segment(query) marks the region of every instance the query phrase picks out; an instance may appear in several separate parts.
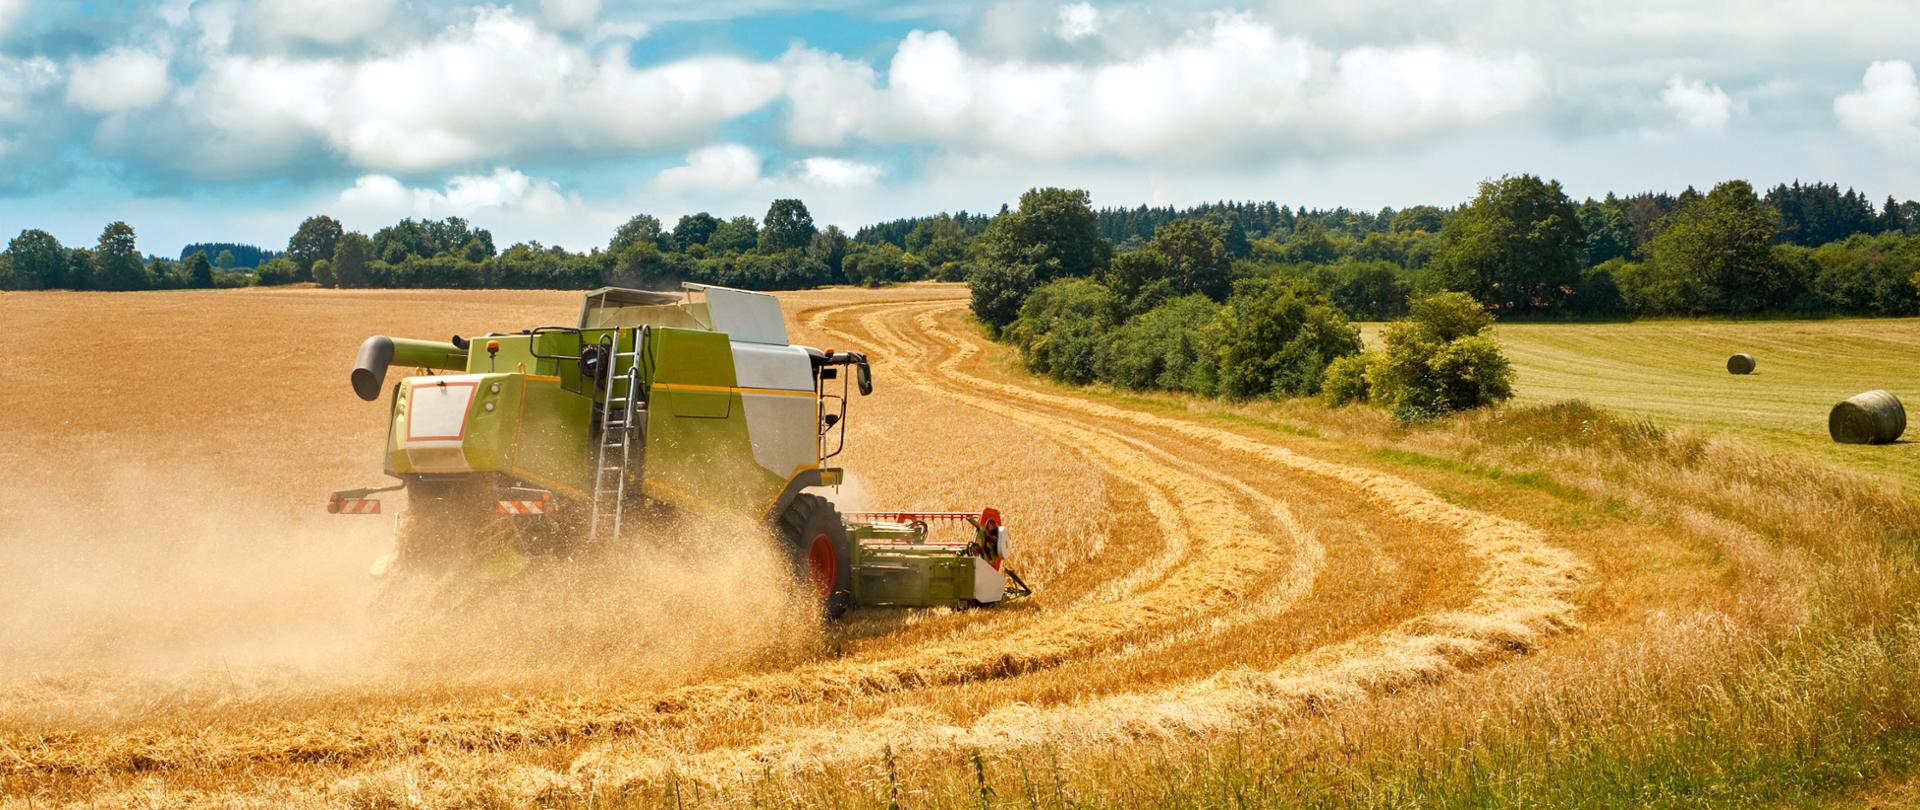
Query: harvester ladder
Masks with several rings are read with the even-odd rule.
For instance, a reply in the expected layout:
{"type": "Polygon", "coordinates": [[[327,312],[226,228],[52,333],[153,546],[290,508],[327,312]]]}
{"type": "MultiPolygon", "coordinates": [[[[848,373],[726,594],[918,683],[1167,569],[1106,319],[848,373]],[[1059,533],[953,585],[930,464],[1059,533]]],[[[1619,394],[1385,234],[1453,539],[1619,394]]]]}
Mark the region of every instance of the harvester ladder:
{"type": "Polygon", "coordinates": [[[646,399],[640,395],[641,383],[640,366],[649,330],[642,327],[633,331],[632,351],[619,351],[618,329],[614,333],[606,355],[609,368],[607,382],[600,396],[600,441],[594,467],[594,483],[589,534],[589,543],[598,543],[606,531],[611,538],[620,538],[624,519],[629,467],[636,461],[633,445],[638,439],[644,456],[644,432],[647,414],[646,399]]]}

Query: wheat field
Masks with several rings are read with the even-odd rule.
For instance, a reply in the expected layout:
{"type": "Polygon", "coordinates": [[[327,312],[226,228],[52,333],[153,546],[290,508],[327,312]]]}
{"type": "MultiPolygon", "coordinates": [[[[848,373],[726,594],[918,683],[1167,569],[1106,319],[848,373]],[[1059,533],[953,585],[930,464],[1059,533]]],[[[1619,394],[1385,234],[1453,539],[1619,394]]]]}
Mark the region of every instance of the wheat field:
{"type": "Polygon", "coordinates": [[[1505,329],[1528,402],[1435,425],[1403,427],[1372,411],[1293,403],[1229,404],[1056,386],[1033,379],[970,322],[962,286],[913,286],[784,294],[795,342],[869,352],[877,390],[851,407],[842,509],[1002,509],[1035,599],[980,611],[863,610],[824,626],[784,591],[776,556],[753,526],[681,523],[635,531],[630,554],[606,570],[558,572],[458,601],[384,599],[363,573],[391,531],[385,521],[324,515],[328,490],[378,483],[384,403],[360,403],[344,384],[354,348],[368,333],[435,338],[567,320],[576,293],[265,291],[101,295],[49,293],[0,297],[0,316],[26,339],[24,385],[0,395],[10,429],[0,466],[0,792],[7,806],[432,807],[608,806],[1055,807],[1078,806],[1747,806],[1894,801],[1908,795],[1920,735],[1917,510],[1879,469],[1753,443],[1671,413],[1655,422],[1562,400],[1534,338],[1505,329]]]}

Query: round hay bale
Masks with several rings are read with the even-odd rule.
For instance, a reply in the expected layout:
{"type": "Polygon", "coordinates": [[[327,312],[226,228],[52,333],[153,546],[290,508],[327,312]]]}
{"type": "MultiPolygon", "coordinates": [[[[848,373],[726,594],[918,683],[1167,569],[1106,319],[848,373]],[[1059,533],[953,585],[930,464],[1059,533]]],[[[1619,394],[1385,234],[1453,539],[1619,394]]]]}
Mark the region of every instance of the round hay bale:
{"type": "Polygon", "coordinates": [[[1736,353],[1727,360],[1727,369],[1731,374],[1743,375],[1752,373],[1756,367],[1756,361],[1752,355],[1744,353],[1736,353]]]}
{"type": "Polygon", "coordinates": [[[1906,425],[1906,417],[1902,403],[1891,393],[1881,389],[1858,394],[1835,405],[1830,412],[1829,427],[1831,437],[1835,442],[1861,444],[1881,444],[1893,442],[1903,433],[1906,425]]]}

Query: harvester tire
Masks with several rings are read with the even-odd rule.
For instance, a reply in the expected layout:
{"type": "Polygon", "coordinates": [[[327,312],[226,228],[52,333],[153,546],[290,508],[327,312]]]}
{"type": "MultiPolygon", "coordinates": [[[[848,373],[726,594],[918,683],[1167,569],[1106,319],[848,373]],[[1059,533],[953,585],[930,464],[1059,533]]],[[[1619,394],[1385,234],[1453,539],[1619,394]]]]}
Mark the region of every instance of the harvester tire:
{"type": "Polygon", "coordinates": [[[796,573],[802,583],[820,603],[825,616],[831,620],[840,617],[852,604],[852,566],[853,556],[851,542],[837,509],[831,502],[817,495],[801,494],[796,496],[780,519],[781,535],[794,561],[796,573]]]}

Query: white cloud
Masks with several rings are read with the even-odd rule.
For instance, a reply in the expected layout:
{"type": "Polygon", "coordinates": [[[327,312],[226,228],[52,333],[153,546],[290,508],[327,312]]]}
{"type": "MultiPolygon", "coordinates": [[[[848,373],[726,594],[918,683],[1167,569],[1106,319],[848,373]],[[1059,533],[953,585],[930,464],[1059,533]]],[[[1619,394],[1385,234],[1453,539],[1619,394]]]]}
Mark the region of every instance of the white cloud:
{"type": "Polygon", "coordinates": [[[601,0],[539,0],[546,20],[556,26],[565,29],[577,28],[595,20],[601,10],[601,0]]]}
{"type": "Polygon", "coordinates": [[[57,64],[43,57],[12,59],[0,54],[0,122],[24,121],[32,115],[34,97],[58,83],[60,72],[57,64]]]}
{"type": "Polygon", "coordinates": [[[1861,89],[1848,92],[1836,98],[1833,104],[1834,112],[1842,128],[1856,135],[1870,139],[1889,149],[1920,149],[1920,81],[1912,64],[1904,61],[1873,62],[1865,72],[1861,89]]]}
{"type": "Polygon", "coordinates": [[[688,192],[706,194],[721,193],[743,189],[760,181],[761,160],[750,148],[735,144],[718,144],[698,149],[688,155],[686,164],[661,171],[655,181],[656,188],[669,192],[688,192]]]}
{"type": "Polygon", "coordinates": [[[1666,84],[1661,96],[1662,105],[1686,128],[1700,130],[1724,130],[1734,110],[1734,102],[1723,89],[1700,80],[1688,80],[1675,74],[1666,84]]]}
{"type": "Polygon", "coordinates": [[[29,5],[29,0],[0,0],[0,36],[4,36],[9,33],[15,24],[24,17],[29,5]]]}
{"type": "Polygon", "coordinates": [[[268,0],[255,7],[255,22],[269,34],[329,44],[339,44],[356,40],[377,30],[387,22],[396,5],[396,0],[327,0],[321,3],[310,0],[268,0]]]}
{"type": "Polygon", "coordinates": [[[124,138],[107,140],[111,147],[164,160],[181,169],[206,176],[236,176],[254,172],[271,172],[328,150],[326,127],[339,114],[335,105],[336,91],[346,71],[340,64],[331,61],[235,56],[213,60],[194,81],[177,93],[175,114],[185,119],[181,129],[162,142],[135,131],[124,138]]]}
{"type": "Polygon", "coordinates": [[[310,140],[321,141],[352,165],[381,172],[423,171],[487,161],[557,153],[660,152],[703,140],[721,122],[760,107],[777,96],[783,83],[777,67],[728,57],[697,57],[640,69],[630,66],[624,48],[609,48],[597,57],[506,9],[484,9],[431,40],[363,60],[227,56],[212,59],[182,104],[232,147],[284,152],[310,140]]]}
{"type": "Polygon", "coordinates": [[[1099,30],[1100,10],[1084,0],[1083,1],[1060,7],[1058,33],[1061,38],[1069,42],[1073,42],[1095,34],[1099,30]]]}
{"type": "Polygon", "coordinates": [[[72,64],[67,87],[67,101],[80,108],[95,112],[117,112],[148,107],[160,102],[169,91],[168,60],[164,57],[139,50],[117,49],[72,64]]]}
{"type": "Polygon", "coordinates": [[[866,66],[821,54],[788,54],[792,105],[788,137],[801,145],[832,146],[852,136],[880,142],[932,141],[966,149],[1053,158],[1114,157],[1182,162],[1218,162],[1300,145],[1325,151],[1379,145],[1491,122],[1536,105],[1548,93],[1543,67],[1526,53],[1488,55],[1435,45],[1355,48],[1335,54],[1297,37],[1285,37],[1248,14],[1224,13],[1169,44],[1097,64],[988,59],[969,53],[948,33],[913,31],[896,49],[882,86],[866,66]]]}
{"type": "Polygon", "coordinates": [[[877,75],[873,68],[864,63],[833,54],[807,49],[793,49],[779,62],[786,77],[785,92],[792,102],[785,128],[789,139],[805,145],[838,146],[849,136],[867,127],[873,104],[880,102],[875,86],[877,75]]]}
{"type": "Polygon", "coordinates": [[[530,177],[518,171],[502,167],[486,175],[460,175],[452,178],[440,189],[408,187],[392,176],[377,174],[360,176],[352,187],[342,191],[336,201],[336,210],[359,219],[389,221],[404,217],[439,218],[449,216],[469,217],[488,213],[560,215],[581,207],[578,199],[565,193],[551,180],[530,177]]]}
{"type": "MultiPolygon", "coordinates": [[[[60,78],[59,68],[53,61],[40,57],[16,60],[0,55],[0,123],[8,126],[0,127],[0,167],[8,167],[8,159],[16,156],[29,137],[43,131],[23,125],[35,118],[37,104],[43,94],[49,94],[60,78]]],[[[42,141],[59,136],[46,133],[42,141]]],[[[7,184],[0,181],[0,188],[7,184]]]]}
{"type": "Polygon", "coordinates": [[[882,167],[876,164],[829,157],[811,157],[800,161],[798,179],[806,184],[830,188],[850,188],[868,186],[876,182],[883,173],[882,167]]]}

